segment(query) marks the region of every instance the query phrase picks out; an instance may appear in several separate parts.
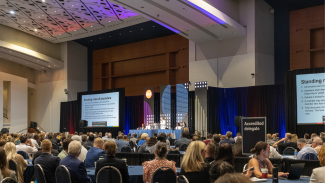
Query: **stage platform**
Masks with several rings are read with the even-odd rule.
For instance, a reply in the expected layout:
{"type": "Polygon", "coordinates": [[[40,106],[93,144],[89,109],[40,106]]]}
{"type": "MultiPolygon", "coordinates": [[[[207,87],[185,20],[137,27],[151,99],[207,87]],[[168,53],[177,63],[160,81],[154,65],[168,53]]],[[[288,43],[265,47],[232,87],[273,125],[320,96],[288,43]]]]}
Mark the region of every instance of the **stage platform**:
{"type": "Polygon", "coordinates": [[[139,138],[139,135],[143,133],[147,133],[149,136],[150,137],[155,133],[157,133],[157,135],[160,133],[166,133],[167,135],[171,133],[175,133],[175,137],[176,139],[180,139],[181,138],[181,134],[183,130],[179,130],[163,129],[154,130],[156,129],[152,130],[129,130],[129,133],[131,133],[131,137],[133,133],[136,133],[138,136],[139,138]]]}

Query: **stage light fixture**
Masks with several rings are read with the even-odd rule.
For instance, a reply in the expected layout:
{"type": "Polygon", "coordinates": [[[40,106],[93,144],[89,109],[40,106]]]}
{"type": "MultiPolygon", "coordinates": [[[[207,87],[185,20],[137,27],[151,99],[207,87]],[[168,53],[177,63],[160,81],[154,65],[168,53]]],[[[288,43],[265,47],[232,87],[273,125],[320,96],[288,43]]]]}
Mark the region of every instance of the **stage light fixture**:
{"type": "Polygon", "coordinates": [[[15,12],[11,10],[10,13],[11,14],[15,14],[15,12]]]}

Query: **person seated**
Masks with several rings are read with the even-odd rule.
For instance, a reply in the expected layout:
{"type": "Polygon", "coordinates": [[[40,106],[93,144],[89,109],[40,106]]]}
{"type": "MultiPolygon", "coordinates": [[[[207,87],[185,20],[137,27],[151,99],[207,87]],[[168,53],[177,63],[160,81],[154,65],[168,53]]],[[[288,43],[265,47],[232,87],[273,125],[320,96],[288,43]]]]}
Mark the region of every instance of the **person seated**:
{"type": "Polygon", "coordinates": [[[216,149],[215,150],[215,155],[216,155],[219,149],[220,143],[220,135],[216,134],[213,135],[213,140],[212,141],[215,145],[216,149]]]}
{"type": "Polygon", "coordinates": [[[39,164],[42,168],[44,172],[46,180],[46,182],[51,183],[56,183],[55,172],[60,163],[60,158],[51,154],[51,150],[53,149],[51,141],[47,139],[46,139],[42,141],[41,146],[42,154],[35,159],[34,164],[35,165],[39,164]]]}
{"type": "MultiPolygon", "coordinates": [[[[266,142],[260,141],[259,141],[251,151],[254,155],[253,154],[253,158],[251,158],[248,164],[248,167],[254,167],[253,176],[257,177],[258,178],[262,178],[261,168],[262,169],[268,169],[268,173],[267,178],[272,178],[273,165],[272,164],[268,158],[269,158],[270,151],[270,147],[266,142]]],[[[278,171],[278,175],[281,176],[285,176],[289,175],[287,173],[279,172],[278,171]]]]}
{"type": "Polygon", "coordinates": [[[144,161],[146,162],[142,163],[143,169],[143,182],[146,183],[151,183],[153,174],[158,168],[163,167],[167,167],[172,168],[176,175],[176,169],[175,164],[177,164],[173,161],[170,161],[166,159],[167,153],[167,148],[166,143],[162,142],[160,142],[155,146],[154,153],[156,158],[154,160],[150,161],[144,161]]]}
{"type": "Polygon", "coordinates": [[[274,149],[275,148],[278,148],[278,152],[281,154],[283,154],[284,149],[288,147],[291,147],[295,149],[299,149],[297,147],[297,143],[293,142],[292,141],[292,135],[289,133],[287,133],[285,138],[282,139],[273,144],[274,149]],[[284,143],[281,142],[285,141],[284,142],[284,143]]]}
{"type": "Polygon", "coordinates": [[[133,133],[133,138],[130,138],[130,141],[133,141],[134,144],[136,144],[136,142],[138,139],[137,138],[137,134],[135,133],[133,133]]]}
{"type": "Polygon", "coordinates": [[[87,143],[88,136],[86,135],[82,135],[81,137],[82,141],[81,143],[83,147],[85,143],[87,143]]]}
{"type": "Polygon", "coordinates": [[[184,175],[188,180],[189,182],[198,183],[198,182],[203,183],[208,183],[209,181],[209,172],[211,165],[209,164],[204,162],[206,145],[201,141],[194,141],[190,143],[184,156],[181,165],[181,170],[180,175],[184,175]]]}
{"type": "Polygon", "coordinates": [[[270,153],[269,158],[273,158],[282,159],[283,158],[282,155],[279,154],[273,146],[270,146],[270,153]]]}
{"type": "Polygon", "coordinates": [[[35,134],[33,137],[33,139],[30,139],[33,145],[38,149],[39,147],[38,141],[39,143],[39,138],[38,134],[35,134]]]}
{"type": "Polygon", "coordinates": [[[0,140],[0,148],[3,148],[7,142],[4,140],[0,140]]]}
{"type": "Polygon", "coordinates": [[[243,146],[242,142],[242,138],[241,137],[237,137],[236,141],[233,147],[232,146],[233,153],[235,157],[249,157],[247,156],[242,154],[242,144],[243,146]]]}
{"type": "Polygon", "coordinates": [[[313,169],[312,174],[310,178],[310,183],[325,183],[325,172],[324,174],[325,170],[325,144],[323,144],[319,152],[318,157],[321,167],[313,169]]]}
{"type": "Polygon", "coordinates": [[[221,144],[219,148],[218,152],[215,158],[215,162],[221,161],[225,161],[232,165],[233,167],[234,165],[234,157],[231,145],[227,144],[229,143],[223,143],[225,144],[221,144]]]}
{"type": "MultiPolygon", "coordinates": [[[[36,152],[33,157],[32,164],[34,164],[35,159],[42,154],[42,150],[40,150],[36,152]]],[[[52,148],[51,150],[51,154],[54,156],[58,156],[59,155],[59,151],[52,148]]]]}
{"type": "Polygon", "coordinates": [[[186,138],[187,134],[184,130],[181,134],[181,138],[177,140],[176,140],[175,144],[175,148],[179,147],[183,144],[190,144],[191,142],[192,141],[186,138]]]}
{"type": "Polygon", "coordinates": [[[33,154],[37,152],[38,150],[31,142],[30,140],[27,140],[27,137],[22,135],[20,138],[20,144],[18,145],[16,145],[16,151],[23,151],[27,153],[28,154],[33,154]],[[31,146],[27,146],[27,143],[31,144],[29,145],[31,146]]]}
{"type": "Polygon", "coordinates": [[[242,138],[241,132],[237,132],[235,139],[234,137],[235,143],[238,138],[242,138]]]}
{"type": "Polygon", "coordinates": [[[275,142],[272,138],[272,137],[270,133],[268,133],[266,139],[267,137],[267,143],[272,146],[275,142]]]}
{"type": "Polygon", "coordinates": [[[221,141],[220,144],[220,145],[224,143],[229,143],[227,144],[233,145],[235,142],[236,141],[232,139],[232,132],[228,131],[226,134],[226,139],[221,141]]]}
{"type": "Polygon", "coordinates": [[[70,173],[71,183],[92,183],[92,181],[88,175],[87,176],[87,172],[84,163],[78,159],[78,156],[81,154],[82,146],[80,142],[75,140],[71,142],[70,143],[68,147],[68,156],[62,160],[61,159],[60,165],[64,165],[68,169],[70,173]]]}
{"type": "Polygon", "coordinates": [[[145,145],[145,150],[151,152],[149,153],[154,153],[156,142],[157,144],[157,138],[153,136],[154,137],[150,137],[148,142],[146,146],[145,145]]]}
{"type": "Polygon", "coordinates": [[[129,140],[127,136],[128,135],[123,135],[123,138],[121,138],[125,141],[129,142],[129,140]]]}
{"type": "Polygon", "coordinates": [[[140,135],[139,139],[142,139],[140,140],[139,140],[137,144],[139,145],[137,146],[140,146],[145,143],[148,136],[148,134],[146,133],[144,133],[140,135]]]}
{"type": "Polygon", "coordinates": [[[309,142],[310,138],[309,140],[309,134],[307,133],[304,134],[304,139],[307,141],[305,142],[309,142]]]}
{"type": "Polygon", "coordinates": [[[307,143],[308,144],[312,144],[312,142],[315,136],[316,138],[317,136],[317,134],[316,133],[312,133],[311,136],[311,137],[307,143]]]}
{"type": "Polygon", "coordinates": [[[314,148],[315,149],[318,154],[323,144],[323,142],[321,138],[319,137],[315,137],[312,143],[312,148],[314,148]]]}
{"type": "Polygon", "coordinates": [[[50,140],[52,144],[55,144],[58,148],[59,146],[59,145],[56,138],[54,138],[52,134],[48,134],[48,136],[47,136],[49,140],[50,140]]]}
{"type": "MultiPolygon", "coordinates": [[[[87,150],[84,146],[82,146],[80,155],[78,157],[79,160],[83,162],[85,161],[86,157],[88,151],[87,150]]],[[[81,137],[77,135],[74,135],[70,138],[74,141],[77,141],[81,143],[81,137]]]]}
{"type": "Polygon", "coordinates": [[[146,125],[146,129],[150,129],[150,126],[148,122],[146,125]]]}
{"type": "Polygon", "coordinates": [[[87,142],[83,143],[84,148],[85,147],[88,146],[89,147],[93,147],[94,141],[94,137],[95,139],[94,135],[90,135],[87,142]]]}
{"type": "Polygon", "coordinates": [[[238,173],[226,173],[226,174],[218,178],[214,183],[253,183],[250,179],[242,174],[238,173]]]}
{"type": "Polygon", "coordinates": [[[70,139],[65,139],[64,141],[63,139],[62,145],[63,149],[58,155],[58,156],[61,160],[65,158],[68,154],[68,146],[71,141],[72,143],[72,140],[70,139]]]}
{"type": "Polygon", "coordinates": [[[139,148],[138,153],[143,153],[143,151],[145,151],[147,145],[150,139],[150,137],[146,137],[146,139],[145,143],[142,144],[139,148]]]}
{"type": "Polygon", "coordinates": [[[16,147],[14,143],[10,142],[9,142],[5,144],[4,149],[6,153],[7,157],[6,157],[9,162],[10,159],[15,161],[17,164],[17,170],[18,182],[20,183],[24,183],[24,178],[23,174],[25,170],[26,169],[28,164],[26,160],[24,160],[23,156],[22,156],[16,152],[16,147]]]}
{"type": "Polygon", "coordinates": [[[106,158],[97,161],[96,166],[95,175],[97,176],[98,173],[101,168],[105,166],[113,166],[119,170],[121,174],[123,183],[129,183],[129,176],[128,169],[124,160],[117,159],[115,156],[115,153],[116,155],[118,149],[117,144],[113,141],[108,141],[104,143],[103,148],[106,154],[106,158]]]}
{"type": "Polygon", "coordinates": [[[193,135],[192,139],[190,140],[193,141],[201,141],[201,138],[197,135],[193,135]]]}
{"type": "Polygon", "coordinates": [[[16,172],[8,169],[9,165],[7,164],[9,164],[6,157],[7,157],[5,150],[2,148],[0,148],[0,180],[2,180],[7,177],[9,177],[15,180],[16,181],[17,181],[16,176],[16,172]]]}
{"type": "Polygon", "coordinates": [[[94,161],[95,162],[102,156],[104,159],[106,156],[106,154],[104,150],[103,149],[104,140],[97,138],[94,142],[94,147],[91,147],[88,152],[86,158],[85,162],[85,166],[86,168],[95,167],[94,161]]]}
{"type": "Polygon", "coordinates": [[[208,163],[212,163],[210,162],[214,161],[215,148],[215,144],[212,142],[211,142],[207,145],[205,153],[205,157],[204,162],[208,163]]]}
{"type": "Polygon", "coordinates": [[[207,146],[211,140],[212,140],[213,136],[210,132],[207,136],[207,139],[203,141],[207,146]]]}
{"type": "Polygon", "coordinates": [[[309,153],[315,154],[316,156],[318,155],[317,151],[313,148],[307,145],[305,139],[301,138],[299,139],[298,139],[297,143],[298,147],[300,150],[297,155],[297,159],[302,159],[303,155],[309,153]]]}
{"type": "Polygon", "coordinates": [[[125,146],[129,146],[129,142],[128,141],[124,141],[123,138],[122,134],[120,134],[120,136],[119,134],[117,138],[118,140],[117,139],[116,143],[118,147],[118,152],[120,152],[122,147],[125,146]]]}
{"type": "Polygon", "coordinates": [[[220,161],[218,162],[213,164],[210,169],[209,171],[210,177],[210,183],[214,183],[217,179],[227,173],[236,173],[236,172],[233,166],[227,162],[225,161],[220,161]]]}

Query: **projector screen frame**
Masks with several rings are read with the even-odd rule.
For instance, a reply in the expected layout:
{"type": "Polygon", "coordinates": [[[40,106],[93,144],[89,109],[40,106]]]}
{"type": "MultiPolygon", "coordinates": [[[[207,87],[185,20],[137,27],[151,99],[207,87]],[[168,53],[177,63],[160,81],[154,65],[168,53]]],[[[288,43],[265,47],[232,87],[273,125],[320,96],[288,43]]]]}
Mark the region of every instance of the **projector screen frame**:
{"type": "MultiPolygon", "coordinates": [[[[117,88],[115,89],[111,89],[96,91],[78,92],[77,96],[78,96],[79,114],[79,120],[77,121],[80,121],[82,116],[82,96],[85,95],[92,95],[110,93],[115,92],[119,92],[119,127],[101,127],[104,128],[115,128],[124,129],[125,113],[125,89],[123,88],[117,88]]],[[[99,128],[97,127],[85,127],[88,128],[99,128]]],[[[77,129],[80,129],[79,124],[77,129]]]]}

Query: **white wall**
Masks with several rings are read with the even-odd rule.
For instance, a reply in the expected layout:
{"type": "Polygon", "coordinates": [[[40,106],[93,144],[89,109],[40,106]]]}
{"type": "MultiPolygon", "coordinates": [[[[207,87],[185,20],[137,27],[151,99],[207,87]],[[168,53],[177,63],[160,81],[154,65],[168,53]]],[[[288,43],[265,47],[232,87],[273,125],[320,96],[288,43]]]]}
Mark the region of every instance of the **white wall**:
{"type": "MultiPolygon", "coordinates": [[[[0,96],[3,96],[3,81],[11,81],[11,105],[11,117],[10,122],[11,120],[10,128],[11,126],[10,132],[17,132],[26,128],[27,128],[28,112],[28,100],[27,96],[28,92],[28,80],[25,78],[20,77],[13,75],[1,72],[0,73],[0,96]]],[[[3,97],[1,97],[0,100],[0,115],[3,116],[3,97]]],[[[0,128],[4,127],[3,126],[3,119],[1,116],[0,121],[0,128]]],[[[26,131],[28,130],[21,131],[25,133],[28,132],[26,131]]]]}

